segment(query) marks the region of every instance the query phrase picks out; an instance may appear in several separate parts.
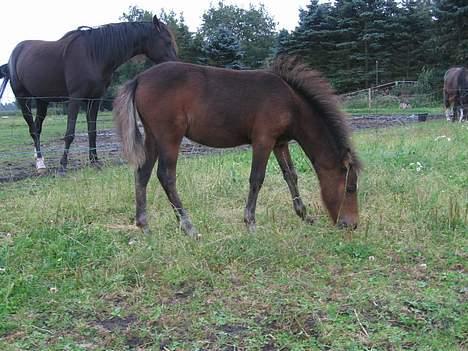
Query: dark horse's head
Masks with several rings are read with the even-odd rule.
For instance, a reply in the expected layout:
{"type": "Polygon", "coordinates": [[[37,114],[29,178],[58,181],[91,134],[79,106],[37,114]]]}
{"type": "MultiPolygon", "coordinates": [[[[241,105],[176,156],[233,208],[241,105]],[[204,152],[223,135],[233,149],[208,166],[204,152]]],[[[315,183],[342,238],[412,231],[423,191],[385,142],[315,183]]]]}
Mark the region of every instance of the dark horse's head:
{"type": "Polygon", "coordinates": [[[173,61],[177,60],[177,47],[174,36],[166,24],[160,22],[156,15],[152,19],[153,29],[151,34],[147,39],[144,44],[143,51],[150,59],[156,63],[159,63],[167,61],[173,61]]]}

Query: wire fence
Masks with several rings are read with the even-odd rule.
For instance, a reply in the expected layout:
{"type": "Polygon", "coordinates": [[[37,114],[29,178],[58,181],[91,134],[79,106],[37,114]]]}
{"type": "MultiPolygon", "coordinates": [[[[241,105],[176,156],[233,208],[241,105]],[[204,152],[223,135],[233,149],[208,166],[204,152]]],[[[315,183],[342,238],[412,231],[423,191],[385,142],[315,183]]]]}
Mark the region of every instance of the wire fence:
{"type": "MultiPolygon", "coordinates": [[[[0,182],[17,180],[32,176],[36,174],[33,142],[27,125],[20,111],[11,111],[7,113],[0,111],[0,182]]],[[[400,104],[402,99],[401,95],[393,95],[387,92],[380,94],[385,97],[386,104],[378,104],[379,100],[378,89],[373,93],[374,101],[371,108],[361,108],[360,102],[366,94],[365,90],[342,96],[344,106],[351,111],[358,105],[357,112],[366,116],[352,119],[355,128],[378,128],[393,125],[400,125],[414,121],[414,107],[410,105],[403,108],[400,104]],[[387,101],[394,101],[390,105],[387,101]]],[[[67,120],[66,106],[70,102],[66,101],[51,104],[43,124],[41,136],[41,150],[50,173],[56,172],[60,166],[60,160],[64,151],[64,142],[67,120]]],[[[99,111],[96,125],[97,141],[97,153],[100,160],[103,164],[120,164],[125,162],[121,157],[119,139],[114,129],[111,111],[99,111]]],[[[82,108],[76,122],[75,138],[68,153],[69,169],[79,168],[89,164],[89,146],[86,113],[90,100],[83,99],[82,108]]],[[[202,146],[184,139],[181,148],[181,154],[190,156],[225,151],[202,146]]],[[[435,97],[437,93],[412,95],[414,99],[422,99],[428,96],[435,97]]],[[[442,115],[442,104],[439,99],[437,112],[427,110],[430,114],[442,115]]],[[[31,102],[31,112],[34,116],[37,111],[31,102]]]]}

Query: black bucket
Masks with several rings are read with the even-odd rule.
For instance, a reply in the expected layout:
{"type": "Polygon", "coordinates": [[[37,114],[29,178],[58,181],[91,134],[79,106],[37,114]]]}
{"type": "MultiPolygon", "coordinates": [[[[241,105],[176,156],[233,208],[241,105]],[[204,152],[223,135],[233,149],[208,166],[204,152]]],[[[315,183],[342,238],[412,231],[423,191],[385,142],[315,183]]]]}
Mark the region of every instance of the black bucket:
{"type": "Polygon", "coordinates": [[[425,122],[427,119],[428,113],[419,113],[418,115],[417,113],[418,121],[421,122],[425,122]]]}

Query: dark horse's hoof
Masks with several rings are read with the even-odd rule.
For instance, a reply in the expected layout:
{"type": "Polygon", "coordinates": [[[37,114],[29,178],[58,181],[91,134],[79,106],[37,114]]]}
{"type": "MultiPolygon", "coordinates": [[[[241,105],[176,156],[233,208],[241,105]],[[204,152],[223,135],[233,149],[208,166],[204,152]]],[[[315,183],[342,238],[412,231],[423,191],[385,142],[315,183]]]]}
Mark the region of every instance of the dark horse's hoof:
{"type": "Polygon", "coordinates": [[[67,168],[63,167],[59,167],[56,172],[56,175],[61,177],[66,175],[67,173],[67,168]]]}
{"type": "Polygon", "coordinates": [[[90,162],[90,166],[93,168],[97,170],[102,170],[103,166],[104,166],[102,162],[96,159],[97,160],[93,160],[90,162]]]}

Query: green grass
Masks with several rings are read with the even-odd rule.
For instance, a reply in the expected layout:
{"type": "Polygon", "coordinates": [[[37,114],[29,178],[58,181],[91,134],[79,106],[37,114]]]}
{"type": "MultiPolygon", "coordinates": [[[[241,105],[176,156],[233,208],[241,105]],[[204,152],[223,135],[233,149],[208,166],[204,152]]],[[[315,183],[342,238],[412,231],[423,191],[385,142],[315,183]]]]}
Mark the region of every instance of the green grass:
{"type": "Polygon", "coordinates": [[[293,154],[300,176],[301,194],[318,221],[312,226],[303,224],[293,212],[290,197],[277,165],[271,160],[257,206],[257,233],[245,232],[242,217],[248,186],[250,152],[234,152],[219,156],[180,159],[178,170],[178,185],[181,196],[203,238],[199,241],[190,240],[178,229],[173,213],[159,184],[153,178],[149,190],[149,212],[153,235],[145,237],[131,225],[134,211],[133,178],[129,167],[107,168],[100,172],[89,169],[71,173],[65,178],[39,178],[0,186],[0,350],[237,350],[463,350],[467,337],[466,285],[468,178],[466,167],[467,125],[431,121],[410,126],[355,134],[355,144],[366,166],[360,180],[361,226],[354,232],[341,231],[332,227],[320,203],[317,183],[303,154],[294,146],[293,154]]]}
{"type": "MultiPolygon", "coordinates": [[[[24,151],[26,148],[28,151],[33,150],[33,143],[29,133],[28,127],[24,119],[21,115],[16,114],[14,115],[5,115],[6,118],[0,118],[0,154],[17,150],[24,151]]],[[[43,124],[43,129],[41,135],[41,142],[46,143],[57,140],[63,137],[65,133],[67,120],[66,116],[62,114],[52,114],[46,118],[43,124]]],[[[97,126],[97,130],[107,129],[113,127],[112,114],[109,112],[102,112],[98,114],[97,126]]],[[[87,129],[86,116],[82,113],[80,113],[77,120],[76,129],[76,133],[86,133],[87,129]]]]}
{"type": "Polygon", "coordinates": [[[435,115],[441,115],[445,113],[445,112],[441,106],[434,107],[427,106],[423,107],[416,107],[409,109],[401,109],[397,107],[371,107],[370,109],[366,107],[360,108],[346,108],[345,111],[352,115],[410,115],[418,113],[427,113],[435,115]]]}

